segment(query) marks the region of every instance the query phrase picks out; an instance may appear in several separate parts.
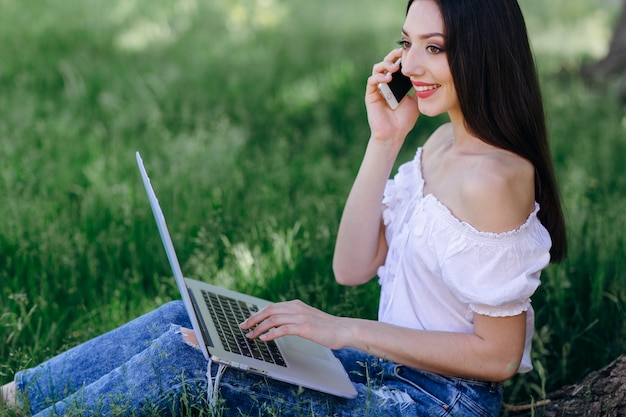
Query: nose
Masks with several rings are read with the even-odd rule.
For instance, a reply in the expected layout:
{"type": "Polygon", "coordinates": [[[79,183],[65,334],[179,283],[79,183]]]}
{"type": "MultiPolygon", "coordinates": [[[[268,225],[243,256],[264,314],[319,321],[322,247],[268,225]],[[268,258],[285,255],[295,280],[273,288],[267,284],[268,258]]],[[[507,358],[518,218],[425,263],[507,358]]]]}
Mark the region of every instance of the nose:
{"type": "Polygon", "coordinates": [[[402,61],[402,72],[405,76],[409,77],[414,76],[422,76],[427,72],[423,64],[424,60],[423,54],[413,48],[409,48],[403,52],[402,61]]]}

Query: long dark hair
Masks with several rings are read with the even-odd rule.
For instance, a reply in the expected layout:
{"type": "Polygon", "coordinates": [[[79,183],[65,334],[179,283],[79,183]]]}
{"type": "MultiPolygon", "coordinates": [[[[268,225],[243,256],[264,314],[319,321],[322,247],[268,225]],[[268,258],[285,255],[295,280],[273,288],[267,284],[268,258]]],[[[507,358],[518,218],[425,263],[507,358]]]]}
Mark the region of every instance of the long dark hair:
{"type": "MultiPolygon", "coordinates": [[[[538,217],[549,232],[552,240],[551,262],[558,262],[566,258],[567,248],[565,224],[549,149],[546,124],[538,78],[523,16],[516,0],[435,0],[439,5],[445,28],[445,47],[459,102],[468,130],[485,142],[497,147],[510,151],[530,161],[535,169],[535,197],[540,206],[538,217]]],[[[407,13],[413,1],[408,0],[407,13]]]]}

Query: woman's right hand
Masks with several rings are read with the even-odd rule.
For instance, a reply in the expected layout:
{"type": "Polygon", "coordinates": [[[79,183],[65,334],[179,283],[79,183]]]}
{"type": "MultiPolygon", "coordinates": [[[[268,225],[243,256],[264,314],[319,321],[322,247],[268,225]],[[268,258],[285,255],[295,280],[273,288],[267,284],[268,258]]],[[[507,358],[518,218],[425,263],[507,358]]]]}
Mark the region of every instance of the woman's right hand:
{"type": "Polygon", "coordinates": [[[368,119],[372,135],[372,139],[383,141],[390,141],[401,145],[409,132],[414,126],[419,115],[419,111],[416,96],[411,97],[407,96],[400,102],[400,106],[396,110],[392,110],[378,90],[379,83],[388,83],[391,79],[391,73],[395,72],[399,70],[399,65],[394,63],[402,56],[402,49],[398,48],[390,52],[383,61],[378,63],[373,66],[372,74],[368,79],[365,97],[368,119]]]}
{"type": "Polygon", "coordinates": [[[405,97],[396,110],[392,110],[378,90],[379,83],[387,83],[392,79],[389,74],[400,69],[394,64],[402,55],[402,49],[396,49],[389,53],[383,61],[374,65],[372,75],[368,78],[365,99],[371,134],[360,168],[345,205],[337,235],[333,264],[336,281],[344,285],[359,285],[368,281],[375,276],[379,267],[384,263],[387,252],[387,245],[381,212],[384,189],[399,151],[408,133],[414,126],[419,114],[416,98],[405,97]]]}

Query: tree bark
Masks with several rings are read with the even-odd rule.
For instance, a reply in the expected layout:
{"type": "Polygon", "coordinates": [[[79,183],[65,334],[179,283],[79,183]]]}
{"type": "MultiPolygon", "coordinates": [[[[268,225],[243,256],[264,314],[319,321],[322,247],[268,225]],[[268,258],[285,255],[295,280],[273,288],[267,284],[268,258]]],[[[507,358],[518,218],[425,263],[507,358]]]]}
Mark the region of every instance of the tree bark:
{"type": "Polygon", "coordinates": [[[607,77],[624,75],[626,72],[626,0],[624,0],[619,18],[614,30],[607,55],[602,59],[587,66],[583,67],[583,73],[585,77],[594,81],[602,81],[607,77]]]}
{"type": "Polygon", "coordinates": [[[506,405],[503,414],[512,417],[608,417],[619,417],[626,416],[626,355],[623,355],[601,370],[593,372],[583,379],[580,383],[564,387],[548,395],[547,399],[536,404],[524,406],[514,406],[506,405]]]}

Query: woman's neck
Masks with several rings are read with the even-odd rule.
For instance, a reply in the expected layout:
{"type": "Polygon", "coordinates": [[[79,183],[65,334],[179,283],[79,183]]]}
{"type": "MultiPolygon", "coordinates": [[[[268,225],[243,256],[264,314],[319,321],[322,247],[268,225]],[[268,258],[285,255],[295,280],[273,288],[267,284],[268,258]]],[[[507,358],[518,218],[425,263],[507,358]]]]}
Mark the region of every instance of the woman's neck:
{"type": "Polygon", "coordinates": [[[450,145],[454,148],[459,149],[484,149],[485,146],[492,147],[469,131],[467,128],[463,114],[459,111],[453,112],[452,111],[447,114],[449,115],[453,131],[454,137],[453,143],[450,145]]]}

